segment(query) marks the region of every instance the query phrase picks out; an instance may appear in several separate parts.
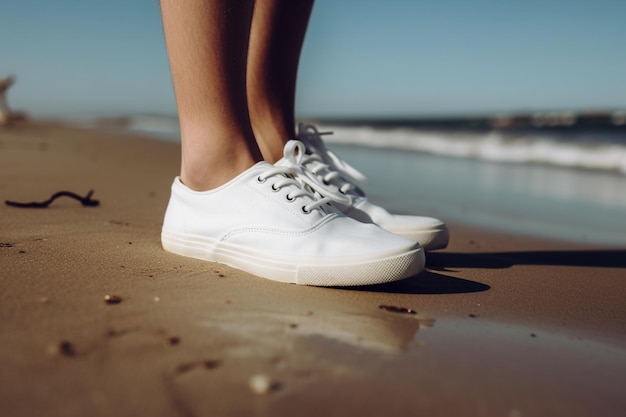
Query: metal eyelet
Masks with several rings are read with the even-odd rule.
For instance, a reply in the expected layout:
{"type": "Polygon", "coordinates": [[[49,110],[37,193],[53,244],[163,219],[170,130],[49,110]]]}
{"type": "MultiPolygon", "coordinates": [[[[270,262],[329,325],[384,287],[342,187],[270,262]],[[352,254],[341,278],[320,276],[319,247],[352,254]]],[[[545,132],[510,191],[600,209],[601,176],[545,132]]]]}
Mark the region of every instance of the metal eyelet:
{"type": "Polygon", "coordinates": [[[287,195],[286,193],[285,198],[288,202],[292,202],[295,201],[295,198],[292,198],[288,193],[287,195]]]}
{"type": "Polygon", "coordinates": [[[257,180],[257,183],[261,184],[266,182],[267,178],[263,179],[259,176],[258,176],[256,180],[257,180]]]}
{"type": "Polygon", "coordinates": [[[274,183],[271,187],[272,191],[276,192],[280,191],[280,188],[276,188],[274,183]]]}
{"type": "Polygon", "coordinates": [[[311,211],[306,209],[306,206],[302,206],[301,208],[302,212],[306,214],[310,214],[311,212],[311,211]]]}

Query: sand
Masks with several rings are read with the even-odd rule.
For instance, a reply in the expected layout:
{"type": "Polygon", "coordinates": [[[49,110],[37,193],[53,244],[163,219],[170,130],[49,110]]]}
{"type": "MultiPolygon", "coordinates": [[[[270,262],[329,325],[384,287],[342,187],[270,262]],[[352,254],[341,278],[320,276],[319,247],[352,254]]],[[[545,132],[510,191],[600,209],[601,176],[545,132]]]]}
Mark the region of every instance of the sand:
{"type": "Polygon", "coordinates": [[[623,384],[626,374],[626,249],[536,239],[451,223],[452,241],[446,250],[429,254],[425,273],[395,284],[348,289],[303,287],[272,282],[220,265],[184,258],[162,251],[159,241],[160,227],[172,179],[177,173],[180,155],[176,144],[49,123],[40,123],[0,129],[0,408],[5,416],[219,416],[223,415],[324,416],[621,416],[626,405],[623,384]],[[42,201],[61,189],[84,195],[92,188],[99,207],[84,207],[74,200],[60,197],[48,209],[24,209],[6,206],[3,200],[42,201]]]}

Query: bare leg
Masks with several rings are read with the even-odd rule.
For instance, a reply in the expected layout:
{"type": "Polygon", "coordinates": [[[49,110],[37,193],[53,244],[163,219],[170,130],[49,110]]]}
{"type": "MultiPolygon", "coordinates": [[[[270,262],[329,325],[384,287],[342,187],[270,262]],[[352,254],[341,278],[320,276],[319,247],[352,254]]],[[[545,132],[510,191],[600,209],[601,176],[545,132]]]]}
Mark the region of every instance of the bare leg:
{"type": "Polygon", "coordinates": [[[247,76],[248,87],[247,91],[250,116],[255,136],[265,159],[272,164],[282,157],[283,147],[286,141],[295,137],[295,118],[294,114],[297,71],[300,54],[314,0],[297,1],[289,0],[256,0],[254,9],[250,39],[247,76]]]}
{"type": "Polygon", "coordinates": [[[227,0],[161,0],[163,25],[180,120],[182,149],[181,180],[189,187],[196,190],[207,190],[221,185],[261,160],[262,156],[254,137],[249,118],[246,100],[246,61],[253,5],[252,0],[234,2],[227,0]]]}

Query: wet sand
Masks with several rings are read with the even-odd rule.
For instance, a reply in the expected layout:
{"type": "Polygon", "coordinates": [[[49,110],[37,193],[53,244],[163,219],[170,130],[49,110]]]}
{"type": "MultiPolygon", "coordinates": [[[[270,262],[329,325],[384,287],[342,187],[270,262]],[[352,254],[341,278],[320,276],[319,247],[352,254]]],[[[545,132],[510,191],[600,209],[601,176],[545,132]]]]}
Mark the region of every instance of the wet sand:
{"type": "Polygon", "coordinates": [[[39,124],[0,130],[0,200],[43,201],[61,189],[84,195],[92,188],[99,207],[84,207],[74,200],[60,197],[47,210],[0,206],[0,404],[6,416],[209,416],[232,415],[311,416],[383,415],[390,416],[620,416],[626,406],[623,390],[626,367],[626,248],[565,243],[451,224],[452,240],[448,249],[428,255],[426,273],[395,284],[350,289],[302,287],[268,281],[219,265],[164,253],[159,244],[160,227],[172,179],[176,175],[180,156],[177,145],[144,138],[72,128],[56,124],[39,124]]]}

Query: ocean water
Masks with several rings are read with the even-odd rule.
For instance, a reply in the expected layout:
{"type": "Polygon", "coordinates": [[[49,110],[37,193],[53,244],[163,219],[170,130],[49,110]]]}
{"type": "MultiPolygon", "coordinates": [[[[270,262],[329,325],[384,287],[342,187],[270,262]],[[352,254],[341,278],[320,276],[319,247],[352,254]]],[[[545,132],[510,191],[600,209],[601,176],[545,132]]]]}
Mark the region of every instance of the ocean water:
{"type": "Polygon", "coordinates": [[[369,182],[364,187],[370,199],[397,213],[430,215],[450,221],[541,237],[578,242],[626,245],[626,176],[610,173],[532,164],[493,162],[470,158],[450,157],[403,150],[381,148],[377,149],[348,145],[334,145],[330,148],[368,176],[369,182]]]}
{"type": "MultiPolygon", "coordinates": [[[[626,122],[626,117],[615,118],[593,116],[584,118],[564,117],[557,119],[496,119],[337,121],[319,123],[319,131],[333,131],[332,135],[324,136],[329,148],[367,176],[369,181],[363,187],[370,199],[397,213],[432,215],[443,219],[489,228],[561,240],[601,244],[626,245],[626,122]]],[[[137,116],[117,121],[113,127],[151,135],[161,139],[178,141],[179,133],[176,119],[171,117],[137,116]]]]}

